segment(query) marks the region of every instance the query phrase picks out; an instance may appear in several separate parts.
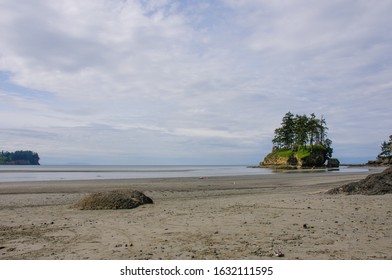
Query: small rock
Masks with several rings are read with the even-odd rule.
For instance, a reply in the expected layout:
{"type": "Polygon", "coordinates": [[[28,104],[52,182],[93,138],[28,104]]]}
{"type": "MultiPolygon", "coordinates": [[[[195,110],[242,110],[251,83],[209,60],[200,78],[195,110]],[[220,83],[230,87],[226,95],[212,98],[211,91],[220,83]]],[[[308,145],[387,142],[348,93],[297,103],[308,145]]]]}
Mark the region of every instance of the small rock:
{"type": "Polygon", "coordinates": [[[274,256],[279,257],[284,257],[284,253],[280,250],[282,249],[276,249],[278,250],[274,250],[274,256]]]}

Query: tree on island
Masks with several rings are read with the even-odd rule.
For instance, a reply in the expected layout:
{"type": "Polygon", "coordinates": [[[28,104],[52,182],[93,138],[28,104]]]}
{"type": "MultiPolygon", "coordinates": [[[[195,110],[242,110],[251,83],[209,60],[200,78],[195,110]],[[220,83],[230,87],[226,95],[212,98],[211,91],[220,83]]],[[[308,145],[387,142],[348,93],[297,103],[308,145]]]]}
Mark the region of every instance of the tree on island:
{"type": "Polygon", "coordinates": [[[275,129],[275,135],[272,141],[274,145],[274,148],[281,149],[291,149],[297,147],[304,146],[308,146],[312,147],[316,144],[320,144],[326,146],[330,146],[332,142],[331,140],[327,138],[327,132],[328,128],[326,125],[326,121],[322,116],[319,120],[315,115],[316,114],[312,113],[309,118],[307,115],[293,115],[290,111],[283,117],[280,128],[275,129]]]}
{"type": "MultiPolygon", "coordinates": [[[[282,126],[274,130],[275,134],[272,141],[273,145],[273,151],[267,156],[263,162],[263,165],[275,165],[276,159],[279,158],[287,158],[288,160],[282,164],[286,165],[315,166],[320,166],[324,164],[326,160],[330,160],[332,156],[333,150],[331,146],[332,142],[327,136],[328,127],[326,125],[326,121],[323,116],[318,119],[313,112],[310,116],[304,115],[294,115],[290,112],[287,112],[282,119],[281,125],[282,126]]],[[[335,158],[335,165],[339,164],[335,158]]]]}
{"type": "Polygon", "coordinates": [[[369,159],[368,164],[373,165],[392,165],[392,135],[389,136],[389,142],[385,141],[382,143],[381,144],[381,151],[378,155],[376,159],[377,160],[370,160],[369,159]]]}
{"type": "Polygon", "coordinates": [[[389,140],[388,142],[384,141],[381,145],[381,153],[378,155],[381,157],[390,157],[392,152],[392,135],[389,136],[389,140]]]}

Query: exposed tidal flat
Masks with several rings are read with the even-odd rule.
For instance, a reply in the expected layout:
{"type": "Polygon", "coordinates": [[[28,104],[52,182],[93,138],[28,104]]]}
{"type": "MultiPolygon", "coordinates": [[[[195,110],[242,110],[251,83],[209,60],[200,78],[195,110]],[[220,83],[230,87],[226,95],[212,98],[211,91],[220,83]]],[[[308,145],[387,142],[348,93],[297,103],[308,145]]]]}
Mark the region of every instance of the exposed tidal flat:
{"type": "MultiPolygon", "coordinates": [[[[300,259],[392,259],[392,194],[371,196],[357,195],[329,195],[325,193],[329,189],[365,178],[368,174],[381,172],[383,168],[368,168],[359,172],[350,172],[349,168],[345,172],[295,171],[264,174],[174,177],[158,178],[58,180],[0,182],[0,259],[300,259]],[[127,210],[79,210],[72,206],[90,192],[129,188],[141,191],[153,199],[154,203],[127,210]]],[[[264,169],[244,168],[260,172],[264,169]]]]}

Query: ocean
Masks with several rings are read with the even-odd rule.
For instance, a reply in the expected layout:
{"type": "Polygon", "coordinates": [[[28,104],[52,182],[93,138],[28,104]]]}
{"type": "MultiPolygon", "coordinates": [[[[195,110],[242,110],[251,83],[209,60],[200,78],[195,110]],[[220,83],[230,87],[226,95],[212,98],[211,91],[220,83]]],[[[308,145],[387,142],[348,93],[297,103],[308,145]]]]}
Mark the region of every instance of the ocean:
{"type": "MultiPolygon", "coordinates": [[[[154,166],[150,165],[146,166],[124,165],[41,165],[37,166],[27,165],[0,165],[0,182],[44,181],[65,180],[81,180],[104,179],[130,179],[155,178],[198,177],[196,178],[224,176],[261,175],[271,175],[276,174],[274,170],[269,168],[248,168],[247,166],[237,165],[174,165],[176,166],[160,165],[154,166]]],[[[342,167],[338,170],[332,172],[355,172],[368,171],[368,168],[352,168],[342,167]]],[[[317,170],[321,172],[329,172],[326,170],[317,170]]]]}

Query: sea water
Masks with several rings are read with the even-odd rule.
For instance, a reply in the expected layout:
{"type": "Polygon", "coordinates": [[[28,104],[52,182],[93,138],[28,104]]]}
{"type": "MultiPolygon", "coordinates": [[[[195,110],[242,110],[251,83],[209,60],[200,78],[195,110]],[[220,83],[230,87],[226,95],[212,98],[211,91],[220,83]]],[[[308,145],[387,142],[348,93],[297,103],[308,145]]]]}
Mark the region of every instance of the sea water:
{"type": "MultiPolygon", "coordinates": [[[[275,170],[268,168],[251,168],[241,165],[160,165],[137,166],[133,165],[42,165],[36,166],[28,165],[24,166],[18,165],[0,165],[0,182],[42,181],[63,180],[82,180],[105,179],[122,179],[165,178],[190,177],[203,178],[221,176],[269,175],[275,174],[275,170]]],[[[333,172],[355,172],[368,171],[368,168],[353,168],[341,167],[333,172]]],[[[325,168],[316,172],[332,172],[325,168]]]]}
{"type": "Polygon", "coordinates": [[[228,166],[199,166],[186,165],[182,166],[174,165],[169,166],[165,165],[155,166],[115,165],[45,165],[33,166],[0,166],[0,182],[35,181],[62,180],[80,180],[103,179],[125,179],[148,178],[164,178],[187,177],[201,177],[249,175],[268,174],[272,174],[273,170],[258,168],[248,168],[245,166],[232,165],[228,166]]]}

